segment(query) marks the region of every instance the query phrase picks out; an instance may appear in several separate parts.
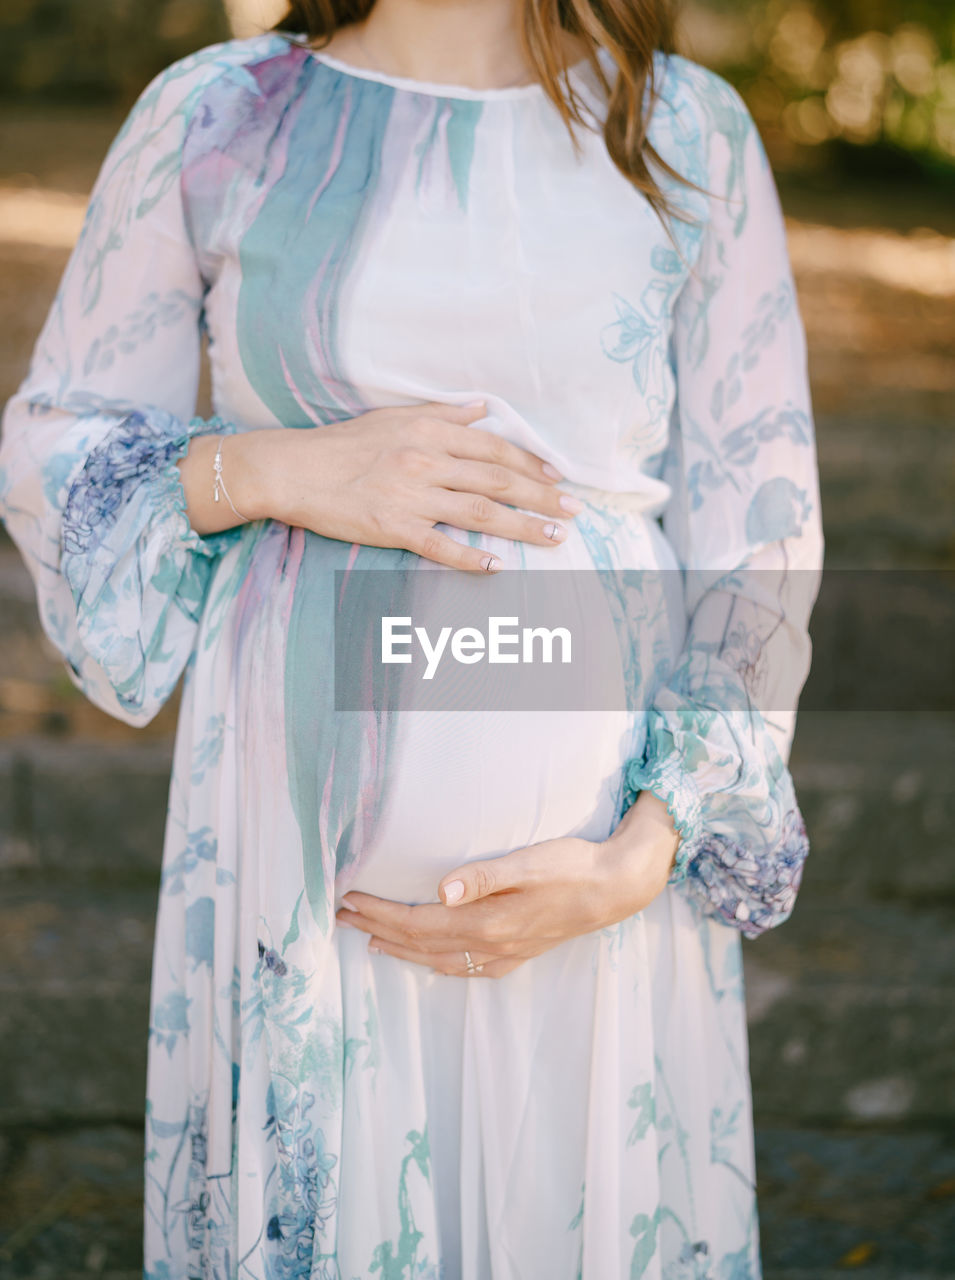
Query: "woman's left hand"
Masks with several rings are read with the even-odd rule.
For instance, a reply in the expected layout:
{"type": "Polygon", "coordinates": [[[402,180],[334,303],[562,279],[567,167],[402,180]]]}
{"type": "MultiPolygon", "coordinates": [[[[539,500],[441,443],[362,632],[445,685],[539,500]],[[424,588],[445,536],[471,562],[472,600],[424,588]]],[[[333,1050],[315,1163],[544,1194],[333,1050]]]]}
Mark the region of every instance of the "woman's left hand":
{"type": "Polygon", "coordinates": [[[470,977],[465,952],[481,976],[502,977],[527,960],[571,938],[610,926],[645,908],[665,887],[679,842],[664,804],[649,793],[642,793],[610,837],[601,843],[571,837],[549,840],[496,858],[468,863],[447,874],[438,885],[439,903],[410,905],[349,890],[336,917],[338,925],[357,928],[370,934],[369,949],[421,964],[448,975],[470,977]]]}

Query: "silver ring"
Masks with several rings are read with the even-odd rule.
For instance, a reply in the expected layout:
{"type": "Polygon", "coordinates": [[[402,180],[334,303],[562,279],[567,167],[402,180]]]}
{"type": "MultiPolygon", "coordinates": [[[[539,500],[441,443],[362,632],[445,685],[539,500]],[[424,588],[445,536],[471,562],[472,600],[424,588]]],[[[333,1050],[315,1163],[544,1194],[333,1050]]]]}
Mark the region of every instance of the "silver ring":
{"type": "Polygon", "coordinates": [[[467,972],[469,976],[483,972],[484,964],[475,965],[469,951],[465,950],[464,954],[467,968],[467,972]]]}

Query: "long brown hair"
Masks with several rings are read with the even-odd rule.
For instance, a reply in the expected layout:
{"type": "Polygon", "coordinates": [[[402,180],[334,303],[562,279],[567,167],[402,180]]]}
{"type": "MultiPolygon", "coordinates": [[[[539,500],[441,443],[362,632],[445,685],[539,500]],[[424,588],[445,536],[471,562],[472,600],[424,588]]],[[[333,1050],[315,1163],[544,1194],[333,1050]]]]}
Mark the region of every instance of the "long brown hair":
{"type": "MultiPolygon", "coordinates": [[[[648,119],[658,89],[654,77],[654,51],[672,52],[674,44],[674,19],[670,0],[523,0],[522,38],[525,55],[533,67],[542,86],[558,108],[577,146],[572,124],[585,124],[576,93],[560,76],[563,69],[560,33],[565,32],[583,40],[589,60],[608,99],[603,136],[610,156],[620,171],[645,195],[658,214],[680,215],[666,198],[651,168],[655,167],[678,181],[684,180],[656,151],[647,137],[648,119]],[[600,47],[609,51],[618,70],[614,84],[609,83],[597,54],[600,47]],[[644,110],[645,96],[650,110],[644,110]]],[[[365,20],[373,8],[376,0],[291,0],[286,16],[275,26],[276,30],[306,34],[315,47],[323,47],[339,28],[365,20]]]]}

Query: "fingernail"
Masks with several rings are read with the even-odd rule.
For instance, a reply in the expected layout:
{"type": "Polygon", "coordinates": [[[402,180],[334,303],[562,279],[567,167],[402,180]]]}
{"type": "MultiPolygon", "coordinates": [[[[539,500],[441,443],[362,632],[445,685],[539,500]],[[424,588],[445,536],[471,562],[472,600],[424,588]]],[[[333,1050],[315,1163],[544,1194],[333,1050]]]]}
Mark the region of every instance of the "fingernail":
{"type": "Polygon", "coordinates": [[[584,504],[579,500],[567,494],[560,495],[559,504],[563,510],[571,514],[579,514],[584,508],[584,504]]]}
{"type": "Polygon", "coordinates": [[[341,906],[346,909],[350,911],[357,912],[358,908],[351,902],[347,898],[343,898],[342,901],[341,906]]]}
{"type": "Polygon", "coordinates": [[[369,944],[368,949],[369,952],[375,954],[382,954],[382,950],[379,946],[369,944]]]}
{"type": "Polygon", "coordinates": [[[549,477],[556,480],[562,479],[561,473],[549,463],[545,462],[541,464],[543,472],[549,477]]]}
{"type": "Polygon", "coordinates": [[[465,403],[463,407],[469,409],[481,407],[484,407],[486,402],[480,399],[465,403]]]}
{"type": "Polygon", "coordinates": [[[463,897],[465,889],[464,883],[459,880],[451,881],[445,888],[444,893],[445,904],[449,904],[458,901],[463,897]]]}
{"type": "Polygon", "coordinates": [[[548,523],[543,528],[543,533],[549,539],[556,542],[562,541],[567,536],[567,531],[565,527],[559,524],[553,523],[548,523]]]}
{"type": "Polygon", "coordinates": [[[482,559],[481,564],[482,568],[488,572],[496,572],[501,566],[501,561],[496,557],[488,555],[482,559]]]}
{"type": "Polygon", "coordinates": [[[336,923],[339,928],[355,928],[357,927],[348,920],[343,918],[336,917],[336,923]]]}

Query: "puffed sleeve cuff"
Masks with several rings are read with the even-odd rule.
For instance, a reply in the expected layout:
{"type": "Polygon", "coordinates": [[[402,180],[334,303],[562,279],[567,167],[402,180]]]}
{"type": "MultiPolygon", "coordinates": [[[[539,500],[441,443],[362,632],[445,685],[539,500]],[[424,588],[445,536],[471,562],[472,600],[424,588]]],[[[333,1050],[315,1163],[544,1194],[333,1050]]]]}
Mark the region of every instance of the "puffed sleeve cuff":
{"type": "MultiPolygon", "coordinates": [[[[649,791],[665,803],[681,840],[667,884],[678,886],[704,912],[752,938],[786,921],[794,908],[809,847],[806,828],[795,797],[791,774],[783,765],[757,773],[751,793],[702,789],[686,764],[697,746],[695,738],[682,744],[690,756],[684,754],[674,736],[652,711],[650,731],[642,756],[632,758],[624,768],[623,809],[630,808],[640,791],[649,791]]],[[[746,779],[748,767],[738,760],[732,772],[746,779]]]]}
{"type": "Polygon", "coordinates": [[[725,836],[712,835],[704,837],[687,869],[684,890],[706,914],[714,916],[751,939],[786,921],[794,908],[809,847],[805,825],[798,807],[793,803],[784,816],[780,842],[768,855],[744,847],[725,836]]]}
{"type": "Polygon", "coordinates": [[[191,437],[201,434],[234,434],[236,426],[215,418],[184,422],[163,410],[129,412],[88,455],[69,487],[63,509],[60,567],[75,600],[78,633],[85,649],[105,671],[125,709],[138,712],[144,699],[168,697],[187,652],[201,611],[214,560],[242,536],[243,525],[202,537],[191,527],[177,461],[186,454],[191,437]],[[155,676],[163,687],[148,689],[155,676]]]}
{"type": "Polygon", "coordinates": [[[234,528],[202,537],[190,525],[177,461],[186,455],[191,438],[201,434],[235,434],[236,426],[216,418],[195,418],[186,424],[165,411],[129,412],[88,455],[70,487],[63,509],[61,542],[64,561],[82,556],[82,563],[73,564],[72,585],[83,591],[94,568],[96,550],[119,524],[135,490],[148,497],[154,520],[166,529],[172,541],[206,556],[219,555],[239,532],[234,528]]]}

